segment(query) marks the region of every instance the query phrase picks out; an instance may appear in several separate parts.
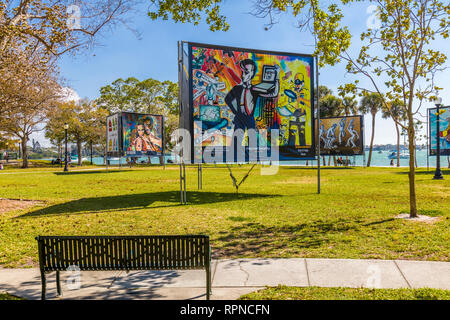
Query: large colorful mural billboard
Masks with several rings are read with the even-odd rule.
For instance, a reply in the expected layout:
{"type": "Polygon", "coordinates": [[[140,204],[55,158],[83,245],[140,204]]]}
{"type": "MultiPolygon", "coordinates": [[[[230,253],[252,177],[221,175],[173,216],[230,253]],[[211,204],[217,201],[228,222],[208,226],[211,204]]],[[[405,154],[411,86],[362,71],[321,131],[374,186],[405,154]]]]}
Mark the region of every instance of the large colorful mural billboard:
{"type": "MultiPolygon", "coordinates": [[[[258,151],[266,148],[269,152],[274,142],[279,148],[279,160],[312,159],[315,155],[313,130],[314,124],[314,68],[313,56],[307,55],[262,51],[191,43],[187,43],[187,51],[183,49],[183,60],[186,55],[189,60],[187,64],[183,61],[180,73],[180,81],[189,79],[189,88],[181,89],[190,91],[189,102],[182,103],[180,126],[190,130],[193,137],[192,154],[196,162],[200,156],[203,162],[207,162],[202,154],[195,151],[209,146],[222,147],[224,151],[235,143],[244,149],[248,162],[249,138],[256,131],[258,151]],[[237,130],[241,130],[243,134],[237,141],[234,135],[237,130]],[[272,132],[277,132],[277,137],[272,136],[272,132]]],[[[224,158],[224,162],[230,162],[230,158],[224,158]]]]}
{"type": "Polygon", "coordinates": [[[316,133],[317,139],[320,143],[320,147],[321,155],[343,155],[347,156],[356,155],[362,155],[364,151],[364,120],[363,116],[342,116],[344,117],[325,118],[321,118],[318,125],[316,127],[316,133]]]}
{"type": "Polygon", "coordinates": [[[159,115],[143,114],[123,112],[121,116],[122,130],[123,152],[125,156],[161,156],[163,153],[163,131],[164,125],[163,120],[163,116],[159,115]]]}
{"type": "MultiPolygon", "coordinates": [[[[450,106],[445,107],[440,107],[439,124],[439,133],[440,155],[450,155],[450,106]]],[[[437,152],[437,113],[437,109],[435,108],[428,109],[429,123],[429,140],[430,155],[436,156],[437,152]]]]}

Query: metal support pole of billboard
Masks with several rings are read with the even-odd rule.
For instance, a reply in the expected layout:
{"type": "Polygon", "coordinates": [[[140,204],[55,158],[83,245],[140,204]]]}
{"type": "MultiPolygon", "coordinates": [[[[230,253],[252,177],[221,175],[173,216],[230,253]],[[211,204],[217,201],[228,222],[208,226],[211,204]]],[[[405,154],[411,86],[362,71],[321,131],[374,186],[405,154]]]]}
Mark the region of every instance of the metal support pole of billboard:
{"type": "Polygon", "coordinates": [[[164,155],[160,157],[160,165],[162,162],[163,170],[165,170],[165,155],[164,155]]]}
{"type": "Polygon", "coordinates": [[[183,205],[187,204],[186,187],[186,179],[185,166],[184,162],[182,158],[180,158],[180,203],[183,205]]]}
{"type": "MultiPolygon", "coordinates": [[[[319,76],[318,63],[318,59],[317,55],[315,60],[316,70],[316,78],[317,96],[315,100],[316,100],[317,114],[317,126],[319,126],[320,121],[320,117],[319,90],[319,76]]],[[[318,190],[318,194],[322,193],[321,192],[320,168],[320,160],[321,162],[320,156],[320,139],[318,139],[319,141],[316,141],[317,145],[317,172],[318,190]]],[[[315,136],[315,129],[314,131],[314,138],[315,136]]]]}
{"type": "Polygon", "coordinates": [[[202,190],[202,164],[198,164],[198,190],[202,190]]]}

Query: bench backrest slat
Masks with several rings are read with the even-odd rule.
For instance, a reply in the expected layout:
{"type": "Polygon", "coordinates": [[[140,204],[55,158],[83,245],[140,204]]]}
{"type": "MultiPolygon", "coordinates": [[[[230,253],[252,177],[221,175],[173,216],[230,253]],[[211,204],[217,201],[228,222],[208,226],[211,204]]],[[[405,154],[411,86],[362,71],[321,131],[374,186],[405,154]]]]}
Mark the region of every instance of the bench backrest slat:
{"type": "Polygon", "coordinates": [[[82,270],[150,270],[173,269],[201,269],[209,266],[210,261],[209,236],[198,235],[200,236],[115,236],[108,237],[104,236],[97,237],[91,236],[80,237],[56,236],[50,236],[38,237],[40,264],[42,270],[49,271],[65,270],[70,266],[76,266],[82,270]]]}

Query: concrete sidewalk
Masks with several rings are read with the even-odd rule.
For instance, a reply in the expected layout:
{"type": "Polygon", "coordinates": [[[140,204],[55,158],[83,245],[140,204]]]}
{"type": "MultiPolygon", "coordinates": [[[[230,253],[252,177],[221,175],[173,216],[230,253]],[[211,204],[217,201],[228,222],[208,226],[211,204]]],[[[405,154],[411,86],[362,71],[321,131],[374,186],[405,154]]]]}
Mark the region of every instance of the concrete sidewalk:
{"type": "MultiPolygon", "coordinates": [[[[214,260],[212,267],[212,299],[235,299],[244,294],[269,286],[284,285],[289,286],[354,287],[405,288],[419,288],[426,287],[450,290],[450,262],[439,262],[392,260],[311,259],[256,259],[214,260]]],[[[111,271],[101,272],[80,272],[81,289],[70,289],[70,280],[74,274],[70,272],[61,272],[61,281],[64,299],[205,299],[205,271],[148,271],[116,272],[111,271]]],[[[0,292],[6,292],[29,299],[40,299],[41,287],[39,269],[0,269],[0,292]]],[[[56,298],[55,273],[47,275],[47,299],[56,298]]]]}

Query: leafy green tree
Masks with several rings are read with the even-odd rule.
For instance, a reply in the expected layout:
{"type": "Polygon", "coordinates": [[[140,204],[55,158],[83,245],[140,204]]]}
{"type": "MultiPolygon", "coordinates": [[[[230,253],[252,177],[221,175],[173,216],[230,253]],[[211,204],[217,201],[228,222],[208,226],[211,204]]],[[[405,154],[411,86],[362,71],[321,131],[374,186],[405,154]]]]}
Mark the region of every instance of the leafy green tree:
{"type": "Polygon", "coordinates": [[[14,44],[20,43],[21,47],[41,47],[50,55],[57,56],[67,52],[81,49],[92,45],[96,36],[104,31],[124,22],[124,18],[131,9],[135,1],[129,0],[99,0],[74,2],[57,0],[52,2],[40,0],[23,0],[11,1],[0,1],[0,55],[9,49],[14,44]]]}
{"type": "Polygon", "coordinates": [[[321,118],[328,117],[334,117],[338,116],[342,113],[343,107],[343,100],[331,94],[328,94],[320,99],[319,101],[320,115],[321,118]]]}
{"type": "Polygon", "coordinates": [[[358,103],[355,98],[356,97],[350,96],[345,96],[342,100],[342,108],[343,113],[347,116],[353,115],[358,113],[359,109],[358,108],[358,103]]]}
{"type": "Polygon", "coordinates": [[[323,85],[319,85],[319,94],[317,94],[317,88],[314,88],[314,94],[317,99],[318,96],[319,100],[328,95],[332,95],[333,94],[332,90],[327,87],[328,86],[323,85]]]}
{"type": "Polygon", "coordinates": [[[56,117],[52,116],[51,116],[47,122],[46,124],[45,133],[45,137],[49,140],[51,144],[57,147],[58,158],[62,159],[62,144],[63,146],[65,136],[64,131],[61,127],[58,126],[64,126],[64,122],[60,121],[56,117]]]}
{"type": "Polygon", "coordinates": [[[163,115],[165,120],[165,130],[164,134],[165,138],[166,148],[171,149],[170,140],[171,133],[178,127],[178,84],[168,81],[161,81],[154,79],[146,79],[141,81],[134,77],[131,77],[124,80],[120,78],[116,80],[111,84],[100,88],[100,97],[96,100],[97,104],[112,113],[120,111],[146,113],[163,115]]]}
{"type": "Polygon", "coordinates": [[[106,139],[106,117],[109,113],[106,109],[97,106],[94,102],[86,100],[76,102],[72,101],[58,103],[54,111],[48,116],[49,119],[46,125],[46,136],[56,142],[63,143],[65,134],[64,125],[66,122],[68,125],[68,140],[77,144],[78,165],[82,165],[82,149],[84,142],[91,146],[101,143],[106,139]]]}
{"type": "MultiPolygon", "coordinates": [[[[46,115],[50,111],[61,96],[61,88],[58,82],[57,75],[54,69],[48,69],[44,71],[31,68],[28,73],[19,72],[7,83],[2,83],[0,86],[6,89],[0,92],[0,104],[7,100],[8,107],[4,109],[1,115],[1,130],[16,137],[21,140],[22,156],[22,168],[28,168],[28,144],[30,135],[41,130],[41,126],[46,120],[46,115]]],[[[33,59],[39,59],[39,56],[34,56],[33,59]]]]}
{"type": "MultiPolygon", "coordinates": [[[[336,3],[337,1],[331,3],[317,0],[256,0],[251,2],[254,9],[251,13],[257,17],[269,19],[266,29],[270,27],[276,22],[277,15],[284,14],[291,14],[299,20],[299,26],[301,30],[306,30],[310,31],[314,34],[316,41],[315,55],[319,58],[319,67],[326,65],[334,65],[341,61],[340,54],[349,48],[351,36],[347,27],[341,27],[340,25],[343,15],[336,3]]],[[[150,0],[151,4],[148,14],[152,20],[161,19],[166,20],[170,19],[176,22],[199,24],[203,17],[212,31],[227,31],[230,27],[225,16],[220,13],[220,6],[225,2],[221,0],[195,0],[185,1],[163,0],[150,0]]]]}
{"type": "Polygon", "coordinates": [[[381,94],[375,93],[371,93],[366,95],[361,99],[360,104],[359,110],[364,114],[370,114],[372,117],[372,128],[370,144],[369,155],[367,163],[367,167],[370,167],[372,155],[374,138],[375,134],[375,130],[376,114],[382,110],[383,104],[383,98],[381,94]]]}
{"type": "MultiPolygon", "coordinates": [[[[363,43],[358,58],[353,58],[349,53],[342,54],[343,59],[347,62],[347,72],[360,76],[364,76],[369,82],[369,86],[361,86],[358,79],[342,87],[346,92],[358,93],[372,92],[385,93],[382,103],[387,110],[388,101],[399,100],[403,102],[403,108],[406,119],[406,124],[393,120],[401,127],[407,130],[409,150],[409,187],[410,217],[417,217],[417,206],[415,180],[415,166],[416,116],[423,102],[432,100],[435,96],[435,92],[441,89],[434,84],[434,77],[437,72],[442,71],[447,59],[446,55],[440,51],[435,42],[439,39],[448,39],[450,24],[450,5],[448,1],[426,0],[379,0],[371,2],[376,3],[378,10],[379,28],[369,28],[360,36],[363,43]]],[[[352,0],[344,0],[345,4],[352,0]]]]}
{"type": "Polygon", "coordinates": [[[95,146],[99,146],[101,150],[106,150],[106,118],[109,114],[108,110],[102,107],[97,106],[94,102],[84,102],[88,104],[85,107],[85,111],[88,115],[85,121],[85,128],[86,132],[85,137],[85,143],[89,146],[90,150],[91,160],[91,165],[93,162],[93,151],[95,146]]]}

